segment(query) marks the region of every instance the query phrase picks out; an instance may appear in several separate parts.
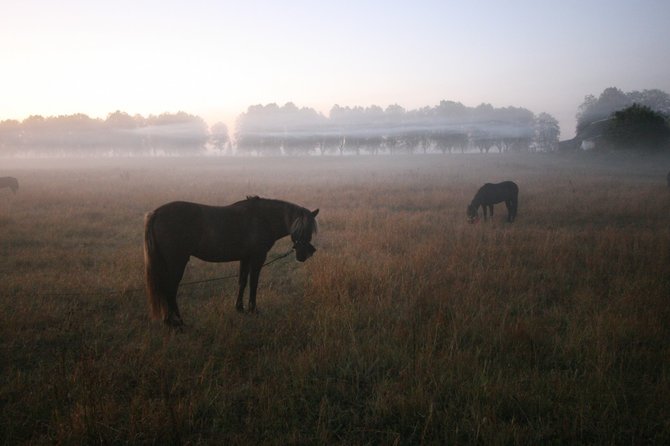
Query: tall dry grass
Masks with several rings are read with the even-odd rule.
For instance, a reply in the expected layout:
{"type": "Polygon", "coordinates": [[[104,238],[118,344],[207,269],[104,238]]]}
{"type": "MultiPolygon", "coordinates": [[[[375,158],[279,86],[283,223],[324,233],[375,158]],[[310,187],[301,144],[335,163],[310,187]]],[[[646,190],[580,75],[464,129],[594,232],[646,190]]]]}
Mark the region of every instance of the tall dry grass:
{"type": "MultiPolygon", "coordinates": [[[[0,438],[4,444],[132,443],[137,444],[427,444],[667,443],[670,438],[670,224],[670,194],[663,182],[669,160],[576,158],[535,156],[440,156],[291,159],[227,159],[101,160],[85,162],[5,160],[3,168],[22,182],[18,195],[0,194],[0,358],[0,438]],[[235,280],[180,289],[179,301],[188,328],[178,336],[149,321],[142,285],[142,217],[145,212],[175,198],[225,205],[250,194],[281,198],[321,210],[316,256],[304,264],[284,260],[262,270],[259,292],[259,316],[241,315],[234,311],[235,280]],[[505,208],[497,205],[494,221],[468,226],[464,208],[483,181],[517,180],[521,190],[519,216],[515,224],[504,224],[505,208]]],[[[235,264],[216,265],[192,260],[185,281],[235,273],[235,264]]],[[[291,244],[281,240],[274,252],[283,252],[291,244]]]]}

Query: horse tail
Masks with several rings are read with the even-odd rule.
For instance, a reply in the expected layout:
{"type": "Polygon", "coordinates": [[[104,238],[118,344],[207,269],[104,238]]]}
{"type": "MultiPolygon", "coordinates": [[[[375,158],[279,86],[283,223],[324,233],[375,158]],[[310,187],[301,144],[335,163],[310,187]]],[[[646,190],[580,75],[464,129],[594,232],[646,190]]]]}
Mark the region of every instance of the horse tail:
{"type": "Polygon", "coordinates": [[[158,248],[153,228],[155,213],[150,212],[145,215],[144,226],[144,252],[145,274],[145,283],[151,317],[154,319],[165,319],[168,313],[168,304],[166,295],[160,286],[160,282],[164,279],[166,272],[166,264],[158,248]]]}
{"type": "Polygon", "coordinates": [[[518,211],[519,198],[518,200],[519,190],[518,186],[516,183],[512,182],[513,187],[512,190],[512,195],[513,219],[515,219],[518,211]]]}

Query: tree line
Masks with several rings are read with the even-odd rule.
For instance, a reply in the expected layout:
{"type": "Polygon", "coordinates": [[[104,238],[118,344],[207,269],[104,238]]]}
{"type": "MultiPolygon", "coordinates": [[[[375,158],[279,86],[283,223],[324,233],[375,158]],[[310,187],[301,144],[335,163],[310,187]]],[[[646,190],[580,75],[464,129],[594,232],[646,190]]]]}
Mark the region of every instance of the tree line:
{"type": "Polygon", "coordinates": [[[272,154],[343,153],[362,154],[431,152],[474,151],[487,152],[491,150],[524,152],[542,150],[551,151],[558,147],[560,128],[556,119],[544,112],[537,116],[527,109],[514,107],[496,108],[487,103],[474,107],[468,107],[458,102],[442,101],[436,106],[407,111],[399,105],[392,105],[383,110],[380,106],[360,107],[342,107],[335,104],[327,117],[309,108],[299,108],[292,103],[288,103],[281,107],[275,104],[253,106],[238,117],[235,136],[238,153],[272,154]]]}
{"type": "Polygon", "coordinates": [[[478,150],[482,152],[501,151],[555,150],[560,132],[557,120],[545,113],[536,116],[527,109],[513,107],[495,108],[488,104],[471,107],[452,101],[442,101],[438,106],[409,111],[395,104],[383,109],[379,106],[361,107],[343,107],[335,105],[327,117],[311,108],[299,108],[292,103],[281,106],[274,104],[251,106],[237,118],[234,145],[225,124],[218,123],[209,128],[202,118],[182,112],[145,117],[118,111],[109,114],[106,119],[96,119],[80,114],[51,117],[31,116],[23,121],[7,120],[0,122],[0,155],[53,155],[69,154],[80,155],[121,155],[200,154],[209,149],[225,153],[276,155],[390,153],[443,152],[478,150]]]}
{"type": "Polygon", "coordinates": [[[0,154],[7,155],[25,154],[30,155],[139,155],[166,154],[197,154],[202,152],[207,144],[220,144],[220,136],[217,132],[221,125],[227,139],[227,129],[224,124],[214,125],[211,130],[203,119],[183,112],[162,114],[157,116],[144,117],[140,115],[131,116],[125,112],[117,111],[108,115],[106,119],[95,119],[83,114],[77,114],[51,117],[31,116],[20,122],[15,120],[0,121],[0,154]]]}
{"type": "Polygon", "coordinates": [[[657,89],[630,92],[626,93],[615,87],[605,88],[599,96],[587,95],[578,109],[576,136],[572,141],[566,141],[566,147],[605,150],[621,150],[645,152],[670,152],[670,94],[657,89]]]}
{"type": "MultiPolygon", "coordinates": [[[[281,106],[273,104],[251,106],[237,118],[233,140],[224,122],[209,126],[201,117],[182,112],[147,116],[131,115],[121,111],[112,112],[104,119],[91,118],[83,114],[49,117],[31,116],[22,121],[10,120],[0,121],[0,155],[123,155],[200,154],[210,150],[226,153],[262,155],[361,154],[434,152],[443,153],[474,151],[486,153],[491,151],[512,152],[556,151],[559,147],[560,128],[557,120],[548,113],[535,114],[528,109],[516,107],[497,108],[487,103],[472,108],[455,101],[441,101],[437,106],[408,110],[398,105],[361,107],[333,106],[327,117],[311,108],[300,108],[291,102],[281,106]]],[[[648,90],[625,93],[616,88],[607,88],[599,96],[587,95],[577,111],[577,136],[570,147],[575,147],[584,140],[597,140],[602,148],[644,147],[666,148],[669,135],[670,96],[661,90],[648,90]]]]}

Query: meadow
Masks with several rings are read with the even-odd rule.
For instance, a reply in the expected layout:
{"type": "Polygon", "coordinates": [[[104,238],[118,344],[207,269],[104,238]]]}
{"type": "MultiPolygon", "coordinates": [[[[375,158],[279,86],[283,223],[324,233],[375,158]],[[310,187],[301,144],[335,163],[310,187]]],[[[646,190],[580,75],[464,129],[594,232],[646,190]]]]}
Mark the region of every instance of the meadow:
{"type": "MultiPolygon", "coordinates": [[[[665,183],[670,159],[586,155],[466,155],[389,157],[90,159],[1,160],[2,174],[19,178],[19,193],[0,190],[0,440],[2,444],[549,444],[670,444],[670,192],[665,183]],[[181,287],[178,299],[186,327],[178,334],[149,319],[143,284],[143,214],[170,200],[187,200],[224,206],[250,195],[279,198],[320,211],[315,256],[303,264],[286,258],[262,269],[258,299],[259,315],[235,312],[236,279],[181,287]],[[521,187],[518,221],[505,224],[505,205],[496,205],[494,220],[473,225],[466,222],[465,208],[481,183],[514,179],[521,187]]],[[[238,264],[212,264],[191,260],[183,280],[192,281],[235,274],[238,264]]],[[[269,258],[290,248],[289,239],[277,242],[269,258]]]]}

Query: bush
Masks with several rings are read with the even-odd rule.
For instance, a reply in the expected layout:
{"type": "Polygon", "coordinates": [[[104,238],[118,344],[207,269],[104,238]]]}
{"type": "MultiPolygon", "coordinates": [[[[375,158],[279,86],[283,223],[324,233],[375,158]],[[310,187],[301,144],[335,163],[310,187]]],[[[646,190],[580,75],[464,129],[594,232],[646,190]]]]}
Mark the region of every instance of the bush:
{"type": "Polygon", "coordinates": [[[636,104],[614,113],[613,117],[603,135],[606,143],[609,147],[619,150],[632,150],[644,152],[656,152],[667,151],[670,147],[670,128],[666,116],[647,107],[637,104],[636,104]]]}

